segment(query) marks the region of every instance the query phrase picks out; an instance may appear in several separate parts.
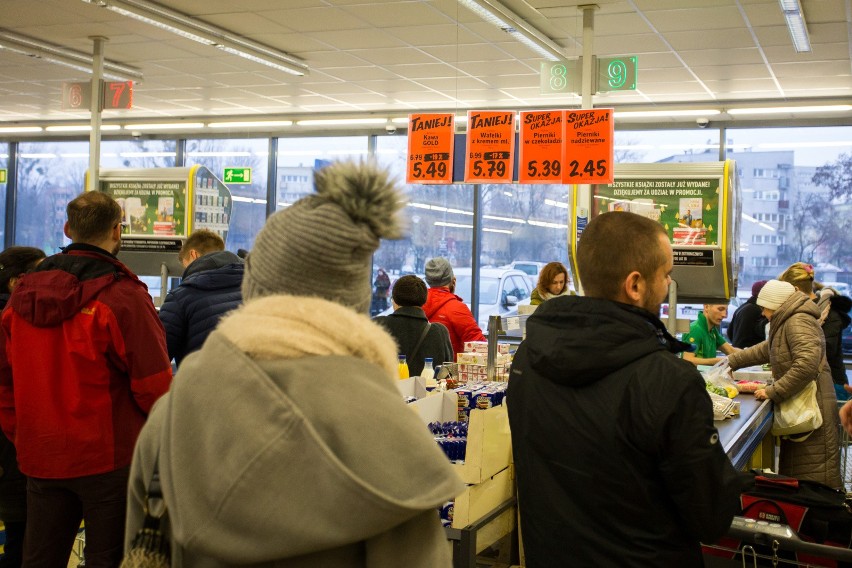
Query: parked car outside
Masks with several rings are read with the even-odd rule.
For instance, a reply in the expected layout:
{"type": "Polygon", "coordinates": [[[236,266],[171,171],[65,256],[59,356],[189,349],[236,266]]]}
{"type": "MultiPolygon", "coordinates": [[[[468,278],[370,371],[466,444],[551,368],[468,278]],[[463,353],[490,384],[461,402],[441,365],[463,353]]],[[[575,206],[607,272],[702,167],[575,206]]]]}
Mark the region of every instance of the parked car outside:
{"type": "MultiPolygon", "coordinates": [[[[479,306],[478,323],[483,332],[487,332],[488,317],[492,315],[498,315],[502,317],[512,317],[518,314],[517,305],[529,304],[530,295],[533,287],[529,282],[527,274],[521,270],[500,268],[481,268],[479,272],[480,281],[479,288],[479,306]]],[[[470,308],[471,280],[471,268],[454,268],[456,283],[455,293],[463,299],[470,308]]]]}
{"type": "Polygon", "coordinates": [[[525,273],[531,284],[531,288],[534,288],[537,284],[539,275],[541,271],[547,263],[535,261],[527,261],[514,261],[507,265],[502,267],[504,269],[512,269],[519,270],[525,273]]]}

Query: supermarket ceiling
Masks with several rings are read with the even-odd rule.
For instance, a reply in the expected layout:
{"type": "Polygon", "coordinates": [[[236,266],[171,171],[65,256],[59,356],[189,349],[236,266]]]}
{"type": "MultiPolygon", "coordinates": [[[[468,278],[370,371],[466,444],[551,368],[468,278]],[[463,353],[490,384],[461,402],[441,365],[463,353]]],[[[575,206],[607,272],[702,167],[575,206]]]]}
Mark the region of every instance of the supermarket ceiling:
{"type": "MultiPolygon", "coordinates": [[[[294,76],[188,39],[81,0],[2,0],[2,30],[91,55],[91,36],[106,36],[105,59],[137,68],[145,78],[134,86],[133,110],[105,111],[104,119],[170,119],[196,117],[292,117],[370,114],[401,117],[414,110],[464,110],[478,108],[535,108],[580,106],[579,95],[543,95],[540,91],[540,55],[455,0],[160,0],[168,8],[296,57],[310,67],[307,76],[294,76]]],[[[621,108],[731,107],[743,105],[820,104],[852,101],[852,0],[801,0],[813,51],[796,53],[778,0],[596,0],[592,52],[599,57],[638,56],[638,89],[594,95],[593,105],[621,108]]],[[[15,52],[0,49],[0,123],[88,120],[88,112],[60,110],[62,83],[88,79],[85,73],[15,52]]],[[[560,47],[568,60],[583,54],[583,1],[549,0],[500,0],[560,47]]]]}

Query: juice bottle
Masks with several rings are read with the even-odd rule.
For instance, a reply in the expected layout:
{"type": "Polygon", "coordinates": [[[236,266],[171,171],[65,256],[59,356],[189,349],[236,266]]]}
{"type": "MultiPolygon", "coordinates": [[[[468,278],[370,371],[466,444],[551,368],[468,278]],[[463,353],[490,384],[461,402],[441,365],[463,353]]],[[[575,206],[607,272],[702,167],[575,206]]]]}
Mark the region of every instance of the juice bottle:
{"type": "Polygon", "coordinates": [[[401,354],[397,356],[399,360],[398,367],[399,378],[400,380],[409,378],[409,371],[405,355],[401,354]]]}

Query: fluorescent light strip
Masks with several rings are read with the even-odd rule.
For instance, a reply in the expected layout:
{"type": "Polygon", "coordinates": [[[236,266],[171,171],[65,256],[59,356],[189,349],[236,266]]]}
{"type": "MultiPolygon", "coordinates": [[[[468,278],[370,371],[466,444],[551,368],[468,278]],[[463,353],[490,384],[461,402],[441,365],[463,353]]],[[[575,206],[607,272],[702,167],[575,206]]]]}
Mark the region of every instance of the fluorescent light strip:
{"type": "Polygon", "coordinates": [[[811,47],[806,22],[803,15],[800,0],[779,0],[780,5],[795,49],[797,53],[807,52],[811,52],[811,47]]]}
{"type": "Polygon", "coordinates": [[[255,42],[226,30],[156,3],[145,0],[83,0],[84,2],[102,7],[126,17],[151,25],[182,37],[208,46],[212,46],[226,52],[289,74],[301,76],[307,74],[310,69],[301,60],[286,53],[255,42]]]}
{"type": "Polygon", "coordinates": [[[235,202],[242,202],[256,204],[266,204],[268,200],[262,199],[252,198],[234,195],[231,199],[235,202]]]}
{"type": "Polygon", "coordinates": [[[798,106],[776,107],[733,108],[726,110],[727,114],[732,115],[765,114],[785,114],[831,112],[847,112],[852,110],[852,105],[824,105],[820,106],[798,106]]]}
{"type": "Polygon", "coordinates": [[[556,61],[566,59],[563,49],[538,29],[528,23],[520,16],[496,0],[459,0],[459,3],[475,13],[485,21],[508,33],[517,41],[525,45],[546,59],[556,61]]]}
{"type": "Polygon", "coordinates": [[[122,152],[118,155],[123,158],[137,158],[160,157],[175,157],[177,153],[173,152],[122,152]]]}
{"type": "MultiPolygon", "coordinates": [[[[58,64],[90,75],[93,71],[93,56],[39,40],[0,29],[0,49],[9,51],[51,63],[58,64]]],[[[139,70],[116,62],[104,60],[103,74],[104,78],[124,81],[129,80],[142,81],[143,75],[139,70]]]]}
{"type": "Polygon", "coordinates": [[[201,151],[197,152],[188,152],[187,155],[191,157],[248,157],[252,156],[251,152],[243,151],[201,151]]]}
{"type": "Polygon", "coordinates": [[[23,153],[18,156],[23,159],[53,159],[57,157],[56,154],[50,153],[23,153]]]}
{"type": "Polygon", "coordinates": [[[551,199],[545,199],[544,202],[545,204],[564,209],[568,209],[569,207],[568,203],[555,201],[551,199]]]}
{"type": "Polygon", "coordinates": [[[290,120],[283,120],[279,121],[243,121],[221,122],[212,122],[207,124],[208,127],[213,128],[235,128],[274,127],[291,126],[294,122],[290,120]]]}
{"type": "Polygon", "coordinates": [[[320,119],[298,120],[295,124],[299,126],[341,126],[356,125],[387,124],[387,118],[352,118],[350,119],[320,119]]]}
{"type": "Polygon", "coordinates": [[[197,129],[205,127],[203,123],[167,123],[135,124],[126,124],[123,128],[130,131],[137,130],[141,131],[146,130],[186,129],[197,129]]]}
{"type": "Polygon", "coordinates": [[[614,111],[614,118],[653,118],[676,117],[693,117],[712,116],[720,114],[721,111],[713,109],[686,109],[682,110],[665,110],[643,111],[614,111]]]}
{"type": "Polygon", "coordinates": [[[496,216],[488,215],[483,215],[484,219],[500,221],[506,222],[510,222],[522,224],[526,224],[526,220],[518,218],[512,218],[496,216]]]}
{"type": "Polygon", "coordinates": [[[757,145],[757,148],[777,149],[780,148],[788,149],[797,148],[818,148],[841,147],[852,147],[852,140],[848,140],[844,141],[807,142],[768,143],[762,143],[757,145]]]}
{"type": "Polygon", "coordinates": [[[435,226],[441,226],[445,227],[458,228],[471,229],[474,227],[471,225],[461,224],[444,222],[442,221],[437,221],[432,224],[435,226]]]}
{"type": "MultiPolygon", "coordinates": [[[[49,132],[91,132],[91,125],[55,125],[46,127],[45,130],[49,132]]],[[[120,125],[101,125],[101,131],[113,131],[122,129],[120,125]]]]}
{"type": "Polygon", "coordinates": [[[44,130],[43,127],[33,126],[14,126],[12,127],[0,127],[0,134],[5,133],[28,133],[41,132],[44,130]]]}

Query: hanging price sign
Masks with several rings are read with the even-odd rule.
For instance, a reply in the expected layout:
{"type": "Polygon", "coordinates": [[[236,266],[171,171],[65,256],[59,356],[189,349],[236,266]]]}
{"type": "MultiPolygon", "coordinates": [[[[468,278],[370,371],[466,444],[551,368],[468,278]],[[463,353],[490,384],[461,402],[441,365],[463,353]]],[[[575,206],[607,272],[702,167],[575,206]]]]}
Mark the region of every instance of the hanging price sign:
{"type": "Polygon", "coordinates": [[[532,111],[520,113],[520,138],[518,176],[518,183],[527,184],[562,184],[562,176],[563,132],[565,111],[555,110],[547,111],[532,111]]]}
{"type": "Polygon", "coordinates": [[[586,109],[565,111],[565,135],[562,182],[568,184],[608,184],[613,182],[614,140],[614,132],[613,109],[586,109]]]}
{"type": "Polygon", "coordinates": [[[452,184],[452,162],[454,146],[454,116],[451,112],[447,114],[410,114],[408,130],[408,155],[406,177],[406,183],[429,184],[452,184]]]}
{"type": "Polygon", "coordinates": [[[515,113],[511,111],[468,111],[468,130],[466,139],[465,182],[512,183],[515,137],[515,113]]]}

